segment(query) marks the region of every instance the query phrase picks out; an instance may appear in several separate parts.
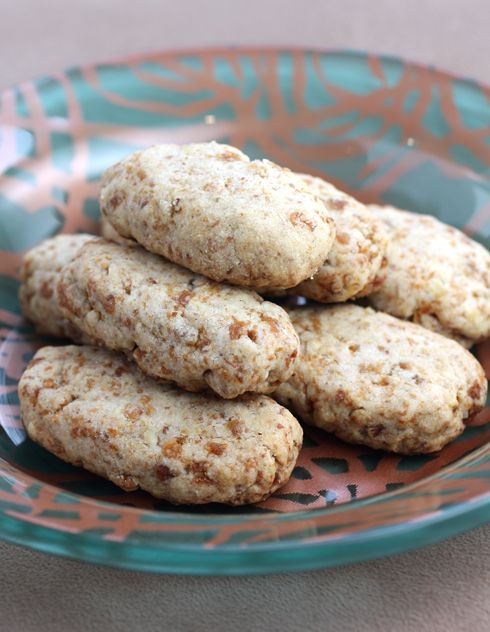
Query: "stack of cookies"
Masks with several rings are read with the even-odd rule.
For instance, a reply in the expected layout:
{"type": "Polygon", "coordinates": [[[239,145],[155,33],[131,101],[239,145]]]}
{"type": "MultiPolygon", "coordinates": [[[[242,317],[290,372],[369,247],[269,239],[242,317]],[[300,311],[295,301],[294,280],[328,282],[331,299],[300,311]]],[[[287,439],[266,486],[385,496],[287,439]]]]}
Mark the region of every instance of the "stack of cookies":
{"type": "Polygon", "coordinates": [[[77,345],[40,348],[19,382],[22,417],[29,436],[60,458],[110,479],[126,491],[140,488],[173,503],[254,503],[264,499],[288,480],[302,445],[302,429],[297,419],[332,432],[347,441],[406,454],[434,452],[463,432],[465,420],[485,405],[487,385],[483,369],[466,348],[490,335],[490,253],[460,232],[433,219],[390,208],[367,207],[319,178],[294,173],[265,160],[252,161],[236,148],[216,143],[156,146],[134,154],[107,170],[101,180],[102,239],[87,235],[60,235],[41,244],[25,255],[20,296],[23,311],[41,333],[73,340],[77,345]],[[307,305],[290,309],[284,295],[302,296],[307,305]]]}

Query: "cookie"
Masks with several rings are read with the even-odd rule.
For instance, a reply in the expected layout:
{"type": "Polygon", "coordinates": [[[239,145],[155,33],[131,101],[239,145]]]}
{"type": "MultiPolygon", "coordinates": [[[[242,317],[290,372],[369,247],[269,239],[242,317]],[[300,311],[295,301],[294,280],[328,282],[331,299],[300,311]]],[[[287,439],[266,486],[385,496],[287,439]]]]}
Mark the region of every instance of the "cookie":
{"type": "Polygon", "coordinates": [[[86,243],[94,238],[93,236],[81,234],[77,235],[60,235],[44,241],[40,244],[27,252],[23,259],[21,274],[22,283],[19,292],[19,298],[23,315],[34,323],[38,333],[58,337],[67,337],[77,341],[83,340],[83,334],[63,316],[58,306],[55,293],[56,285],[61,269],[76,256],[78,250],[86,243]]]}
{"type": "Polygon", "coordinates": [[[302,443],[302,430],[295,418],[284,408],[265,395],[249,395],[230,402],[211,396],[187,393],[170,384],[162,384],[145,376],[121,355],[94,347],[67,346],[63,347],[44,347],[38,351],[19,382],[19,396],[23,421],[30,438],[63,460],[107,478],[126,491],[142,489],[156,497],[175,503],[201,503],[216,502],[238,505],[262,501],[288,480],[297,458],[302,443]]]}
{"type": "Polygon", "coordinates": [[[301,295],[320,302],[343,302],[368,295],[382,285],[385,276],[384,267],[388,240],[386,231],[381,220],[362,204],[350,196],[340,191],[323,179],[307,175],[301,176],[311,191],[323,201],[329,213],[334,219],[336,227],[336,237],[327,259],[312,278],[304,281],[287,293],[301,295]]]}
{"type": "Polygon", "coordinates": [[[368,297],[368,301],[375,308],[414,322],[454,339],[467,347],[490,336],[490,253],[481,245],[470,239],[460,231],[430,216],[416,214],[390,207],[371,206],[371,208],[385,224],[389,235],[388,260],[386,279],[378,291],[368,297]]]}
{"type": "Polygon", "coordinates": [[[123,245],[130,246],[138,246],[137,242],[131,239],[127,239],[121,236],[113,227],[106,218],[106,217],[102,215],[100,221],[100,233],[103,238],[109,241],[123,245]]]}
{"type": "Polygon", "coordinates": [[[121,236],[135,240],[148,250],[217,281],[259,288],[285,288],[294,286],[313,275],[323,263],[333,243],[335,231],[334,222],[321,200],[313,195],[299,176],[266,160],[251,160],[237,148],[212,142],[182,146],[174,145],[160,145],[136,152],[107,170],[103,175],[100,199],[102,213],[121,236]]]}
{"type": "Polygon", "coordinates": [[[417,325],[368,308],[349,304],[330,307],[305,308],[290,311],[290,315],[301,341],[301,356],[289,381],[278,388],[274,395],[279,402],[290,408],[306,422],[333,433],[345,441],[404,454],[430,453],[439,450],[464,430],[464,420],[481,409],[486,401],[487,385],[483,369],[474,357],[456,342],[417,325]]]}
{"type": "Polygon", "coordinates": [[[210,388],[223,397],[232,398],[246,392],[269,392],[291,375],[299,347],[299,341],[286,312],[275,304],[265,301],[251,290],[219,284],[169,262],[140,248],[120,246],[101,239],[86,243],[73,261],[62,269],[57,288],[57,298],[62,312],[74,325],[99,344],[126,353],[134,359],[144,373],[154,377],[173,381],[186,390],[195,391],[210,388]]]}

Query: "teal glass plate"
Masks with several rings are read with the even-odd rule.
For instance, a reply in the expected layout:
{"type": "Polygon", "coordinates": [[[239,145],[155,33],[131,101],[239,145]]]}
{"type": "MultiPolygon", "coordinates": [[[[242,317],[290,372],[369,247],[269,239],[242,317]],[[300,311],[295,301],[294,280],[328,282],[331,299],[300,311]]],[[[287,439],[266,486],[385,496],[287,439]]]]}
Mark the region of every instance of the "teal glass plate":
{"type": "MultiPolygon", "coordinates": [[[[32,548],[92,562],[149,571],[204,574],[240,574],[320,568],[372,558],[429,544],[490,520],[490,407],[471,420],[462,436],[435,456],[403,457],[348,445],[318,430],[305,428],[305,444],[290,482],[263,503],[249,507],[174,507],[140,492],[126,494],[108,482],[62,462],[26,438],[19,415],[17,381],[36,349],[50,341],[39,337],[21,316],[17,296],[20,260],[26,249],[59,232],[99,231],[98,180],[103,169],[131,151],[155,143],[217,140],[239,146],[253,158],[264,156],[298,171],[321,175],[366,202],[389,203],[418,212],[432,213],[490,248],[490,90],[475,83],[393,58],[349,52],[258,49],[228,49],[191,52],[157,53],[59,72],[6,90],[0,96],[0,537],[32,548]]],[[[490,375],[490,342],[477,346],[476,354],[490,375]]]]}

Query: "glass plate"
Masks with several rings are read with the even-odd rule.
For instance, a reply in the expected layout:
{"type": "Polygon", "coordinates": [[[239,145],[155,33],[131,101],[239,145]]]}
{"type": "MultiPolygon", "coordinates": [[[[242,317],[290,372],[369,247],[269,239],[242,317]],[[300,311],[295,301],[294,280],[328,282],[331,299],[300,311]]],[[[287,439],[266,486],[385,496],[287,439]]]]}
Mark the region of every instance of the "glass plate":
{"type": "MultiPolygon", "coordinates": [[[[488,248],[490,244],[490,90],[474,83],[392,58],[348,52],[320,52],[303,50],[231,49],[145,55],[61,72],[17,86],[0,94],[0,331],[0,537],[41,550],[89,561],[142,570],[207,574],[238,574],[318,568],[366,559],[428,544],[490,520],[490,407],[472,419],[463,435],[436,455],[412,457],[390,455],[343,443],[318,430],[307,429],[304,448],[290,483],[260,505],[236,509],[216,506],[174,507],[140,492],[126,494],[108,482],[62,462],[26,439],[19,417],[17,381],[35,350],[50,341],[39,338],[21,317],[17,298],[19,264],[23,252],[56,232],[98,231],[98,180],[102,170],[129,152],[154,143],[220,140],[238,146],[254,158],[265,156],[297,171],[322,175],[366,202],[390,203],[418,212],[428,212],[464,230],[488,248]]],[[[490,374],[490,342],[485,342],[474,351],[490,374]]]]}

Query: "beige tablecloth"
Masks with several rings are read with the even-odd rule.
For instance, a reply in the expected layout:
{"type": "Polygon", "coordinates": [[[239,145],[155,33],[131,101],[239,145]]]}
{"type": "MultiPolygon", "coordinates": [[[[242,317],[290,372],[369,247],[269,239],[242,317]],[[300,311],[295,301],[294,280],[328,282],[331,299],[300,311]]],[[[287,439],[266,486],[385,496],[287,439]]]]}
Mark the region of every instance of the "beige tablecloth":
{"type": "MultiPolygon", "coordinates": [[[[234,632],[379,631],[483,632],[490,629],[490,526],[419,551],[338,569],[306,573],[246,578],[199,578],[147,575],[92,566],[36,553],[7,544],[0,543],[0,632],[145,631],[149,630],[234,632]]],[[[490,69],[490,0],[176,0],[0,0],[0,87],[66,66],[138,51],[165,48],[236,44],[287,44],[331,48],[340,47],[396,54],[489,82],[490,69]]]]}

